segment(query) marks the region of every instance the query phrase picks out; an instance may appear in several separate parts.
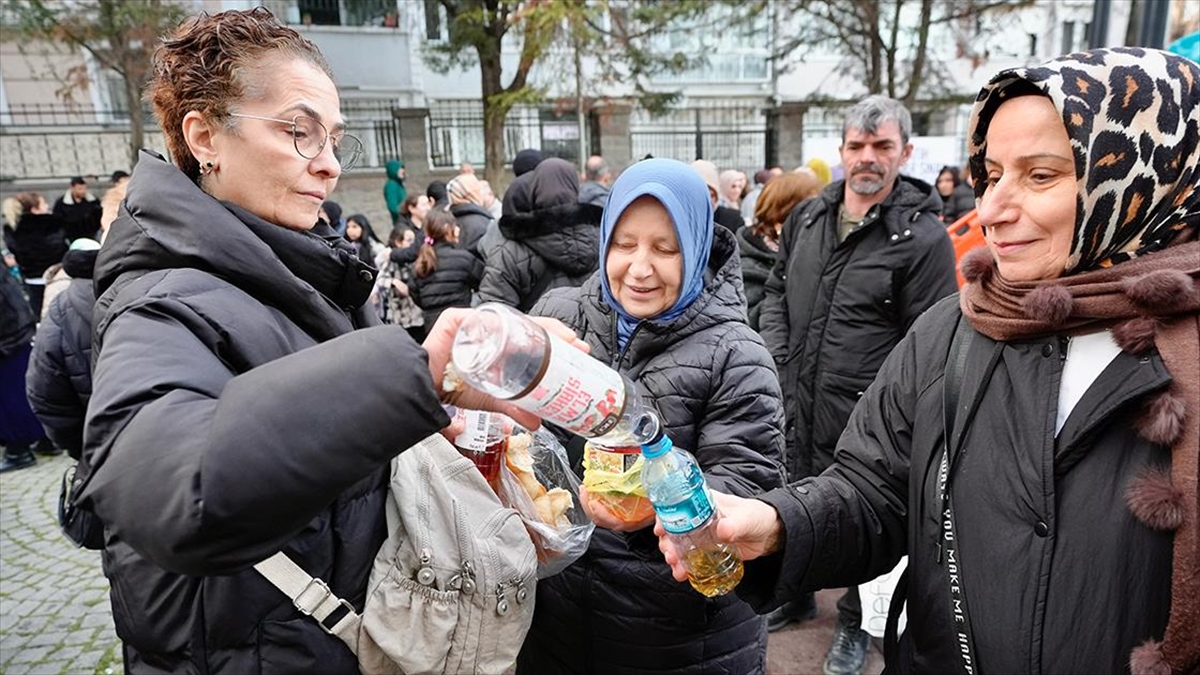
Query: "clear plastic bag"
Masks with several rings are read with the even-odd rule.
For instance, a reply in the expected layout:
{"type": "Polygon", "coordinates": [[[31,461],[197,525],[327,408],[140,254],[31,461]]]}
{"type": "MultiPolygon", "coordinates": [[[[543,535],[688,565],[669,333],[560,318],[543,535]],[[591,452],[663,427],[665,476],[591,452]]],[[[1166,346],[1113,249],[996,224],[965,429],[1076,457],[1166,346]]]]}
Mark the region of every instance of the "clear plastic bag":
{"type": "Polygon", "coordinates": [[[579,499],[580,479],[571,471],[566,451],[553,434],[544,430],[530,432],[518,429],[508,440],[504,464],[501,468],[498,495],[502,503],[518,511],[534,544],[539,564],[538,579],[546,578],[562,571],[586,552],[595,525],[585,513],[579,499]]]}

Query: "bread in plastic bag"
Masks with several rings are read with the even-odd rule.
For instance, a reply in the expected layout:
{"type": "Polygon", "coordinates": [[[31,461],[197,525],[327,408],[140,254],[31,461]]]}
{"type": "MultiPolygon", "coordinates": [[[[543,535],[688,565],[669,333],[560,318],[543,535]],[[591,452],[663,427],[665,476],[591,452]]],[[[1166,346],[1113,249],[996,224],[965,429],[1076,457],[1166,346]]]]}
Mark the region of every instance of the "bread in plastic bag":
{"type": "Polygon", "coordinates": [[[539,564],[538,579],[559,573],[585,553],[595,526],[583,509],[579,500],[580,481],[570,468],[566,451],[552,433],[542,430],[531,432],[519,430],[508,438],[504,464],[501,468],[499,496],[501,502],[519,513],[534,544],[539,564]]]}

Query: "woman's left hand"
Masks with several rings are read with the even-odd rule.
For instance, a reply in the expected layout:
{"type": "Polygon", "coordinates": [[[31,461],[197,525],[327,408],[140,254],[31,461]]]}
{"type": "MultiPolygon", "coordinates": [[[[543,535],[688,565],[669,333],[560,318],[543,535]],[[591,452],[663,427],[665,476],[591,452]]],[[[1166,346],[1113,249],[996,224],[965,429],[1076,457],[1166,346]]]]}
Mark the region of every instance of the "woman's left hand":
{"type": "Polygon", "coordinates": [[[586,488],[580,485],[579,492],[580,502],[585,512],[596,526],[619,532],[631,532],[643,529],[651,525],[656,521],[653,513],[639,521],[627,521],[620,518],[604,505],[602,501],[590,495],[586,488]]]}
{"type": "MultiPolygon", "coordinates": [[[[444,391],[443,382],[446,368],[449,363],[454,338],[460,325],[473,310],[462,308],[450,308],[442,312],[438,320],[430,330],[423,343],[428,356],[428,364],[433,383],[442,402],[468,409],[498,412],[505,414],[527,429],[536,429],[541,425],[538,417],[509,403],[465,385],[461,388],[451,392],[444,391]]],[[[573,331],[558,320],[542,317],[530,317],[549,332],[570,345],[586,353],[590,351],[590,345],[579,339],[573,331]]]]}

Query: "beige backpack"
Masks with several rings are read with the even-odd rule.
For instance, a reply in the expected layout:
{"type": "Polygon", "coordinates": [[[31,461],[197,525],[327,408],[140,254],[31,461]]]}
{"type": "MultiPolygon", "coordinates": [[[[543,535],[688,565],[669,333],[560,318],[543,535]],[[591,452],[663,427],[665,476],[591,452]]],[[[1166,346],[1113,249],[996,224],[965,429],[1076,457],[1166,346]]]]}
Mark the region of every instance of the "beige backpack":
{"type": "Polygon", "coordinates": [[[517,511],[504,507],[475,466],[438,433],[394,458],[386,510],[389,535],[375,558],[363,612],[359,615],[350,604],[334,595],[323,581],[311,577],[281,552],[254,567],[292,599],[298,610],[313,617],[356,652],[362,673],[404,675],[435,673],[502,673],[514,663],[533,618],[537,565],[534,547],[517,511]],[[325,622],[341,608],[347,611],[332,627],[325,622]]]}

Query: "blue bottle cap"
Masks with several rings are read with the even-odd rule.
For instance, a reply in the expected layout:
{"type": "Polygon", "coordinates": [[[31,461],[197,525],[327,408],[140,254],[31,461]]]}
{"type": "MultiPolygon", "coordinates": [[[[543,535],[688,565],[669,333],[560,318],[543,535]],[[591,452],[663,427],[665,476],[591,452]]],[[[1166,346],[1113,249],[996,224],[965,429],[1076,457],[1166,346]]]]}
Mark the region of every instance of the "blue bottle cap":
{"type": "Polygon", "coordinates": [[[670,451],[673,447],[672,441],[664,433],[660,433],[657,438],[641,446],[643,457],[647,459],[652,459],[660,456],[670,451]]]}

